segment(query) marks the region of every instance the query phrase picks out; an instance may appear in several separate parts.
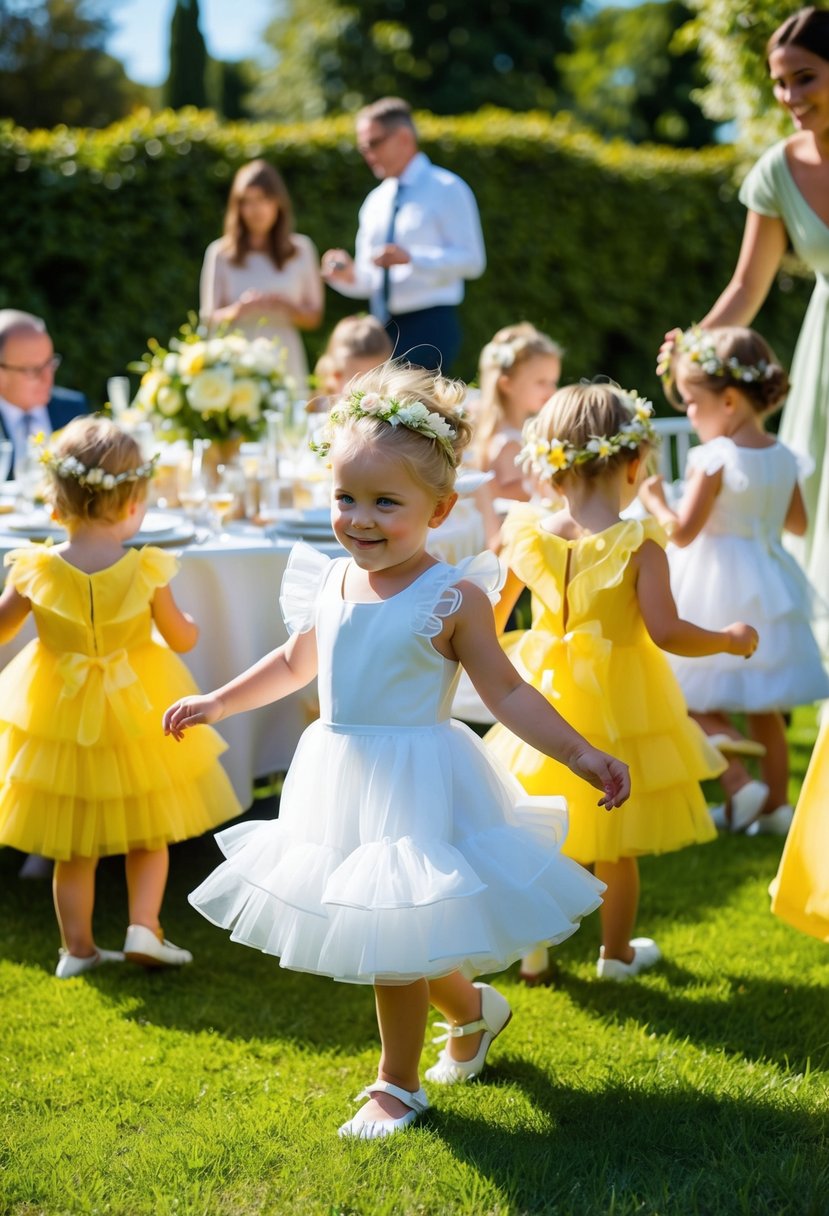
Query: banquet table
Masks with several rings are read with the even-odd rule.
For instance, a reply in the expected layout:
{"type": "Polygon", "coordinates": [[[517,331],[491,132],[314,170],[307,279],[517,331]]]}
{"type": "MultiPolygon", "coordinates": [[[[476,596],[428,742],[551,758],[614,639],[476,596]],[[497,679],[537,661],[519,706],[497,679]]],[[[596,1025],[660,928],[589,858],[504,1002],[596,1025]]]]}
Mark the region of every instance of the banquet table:
{"type": "MultiPolygon", "coordinates": [[[[178,605],[193,616],[201,628],[197,646],[183,657],[201,689],[217,688],[287,639],[278,601],[282,577],[294,540],[272,530],[241,523],[228,525],[226,540],[207,538],[172,549],[180,558],[180,569],[171,586],[178,605]]],[[[300,735],[317,714],[316,693],[313,685],[278,702],[221,723],[217,728],[229,745],[222,760],[243,807],[251,804],[254,779],[287,770],[300,735]]],[[[471,500],[461,499],[445,523],[431,533],[429,547],[436,556],[454,563],[483,549],[483,524],[471,500]]],[[[20,633],[0,649],[0,669],[36,634],[30,616],[20,633]]],[[[29,542],[4,528],[4,519],[0,514],[0,563],[7,552],[29,542]]],[[[343,552],[332,536],[312,541],[315,547],[332,558],[343,552]]]]}

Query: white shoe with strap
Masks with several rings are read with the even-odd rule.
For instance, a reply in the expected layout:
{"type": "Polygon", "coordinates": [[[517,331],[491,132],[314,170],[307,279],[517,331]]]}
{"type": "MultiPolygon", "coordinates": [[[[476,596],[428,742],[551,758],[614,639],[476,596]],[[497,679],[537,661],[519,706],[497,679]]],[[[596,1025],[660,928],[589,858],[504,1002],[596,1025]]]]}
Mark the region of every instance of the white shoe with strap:
{"type": "Polygon", "coordinates": [[[436,1026],[444,1029],[446,1033],[435,1037],[432,1042],[446,1044],[437,1062],[425,1074],[427,1080],[442,1084],[453,1084],[468,1081],[479,1075],[485,1064],[488,1051],[493,1041],[505,1028],[511,1019],[512,1013],[509,1003],[497,990],[484,983],[474,983],[481,992],[481,1018],[463,1025],[454,1025],[437,1021],[436,1026]],[[475,1056],[467,1061],[455,1060],[449,1053],[448,1040],[463,1037],[483,1031],[479,1048],[475,1056]]]}
{"type": "Polygon", "coordinates": [[[149,968],[182,966],[192,962],[192,953],[168,941],[160,929],[157,933],[144,925],[133,924],[128,927],[124,947],[124,955],[131,962],[138,963],[149,968]]]}
{"type": "Polygon", "coordinates": [[[361,1110],[351,1119],[339,1127],[338,1134],[340,1138],[354,1138],[368,1140],[383,1138],[405,1129],[422,1113],[430,1107],[425,1091],[421,1088],[416,1091],[409,1091],[379,1078],[356,1096],[355,1101],[365,1098],[371,1098],[378,1092],[386,1093],[396,1098],[409,1108],[406,1114],[396,1119],[391,1118],[378,1120],[366,1119],[361,1110]]]}
{"type": "Polygon", "coordinates": [[[97,948],[91,956],[75,956],[63,947],[59,951],[59,959],[55,973],[56,977],[63,979],[73,978],[108,963],[124,962],[125,957],[121,951],[109,951],[97,948]]]}

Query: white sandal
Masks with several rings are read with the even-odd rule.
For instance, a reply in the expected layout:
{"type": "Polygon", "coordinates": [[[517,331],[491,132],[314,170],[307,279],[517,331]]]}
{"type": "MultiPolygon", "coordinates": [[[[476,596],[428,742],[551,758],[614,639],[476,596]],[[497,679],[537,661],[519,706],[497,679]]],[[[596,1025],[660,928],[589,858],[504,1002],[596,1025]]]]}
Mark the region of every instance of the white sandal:
{"type": "Polygon", "coordinates": [[[436,1026],[446,1029],[446,1033],[435,1037],[433,1042],[447,1042],[438,1060],[425,1074],[427,1080],[443,1084],[453,1084],[470,1080],[479,1075],[485,1064],[489,1048],[496,1037],[505,1029],[512,1017],[512,1012],[508,1002],[499,992],[487,984],[475,983],[475,987],[481,990],[481,1018],[463,1025],[452,1025],[437,1021],[436,1026]],[[449,1053],[448,1042],[451,1038],[462,1037],[484,1031],[477,1054],[468,1061],[455,1060],[449,1053]]]}
{"type": "Polygon", "coordinates": [[[372,1098],[376,1092],[389,1093],[410,1108],[407,1113],[397,1119],[370,1120],[364,1119],[362,1110],[338,1128],[338,1135],[342,1138],[356,1138],[368,1140],[386,1137],[406,1128],[422,1113],[429,1108],[428,1097],[422,1088],[412,1092],[380,1079],[378,1079],[356,1096],[355,1101],[365,1098],[372,1098]]]}

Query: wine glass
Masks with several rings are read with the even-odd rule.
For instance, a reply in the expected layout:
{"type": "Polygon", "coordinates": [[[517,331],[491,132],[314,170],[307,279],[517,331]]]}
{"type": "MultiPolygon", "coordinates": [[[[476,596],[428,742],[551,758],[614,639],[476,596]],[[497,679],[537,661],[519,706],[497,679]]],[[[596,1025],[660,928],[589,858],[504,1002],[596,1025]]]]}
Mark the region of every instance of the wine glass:
{"type": "Polygon", "coordinates": [[[108,378],[107,383],[108,400],[112,410],[113,418],[117,420],[129,407],[130,385],[129,376],[113,376],[108,378]]]}
{"type": "Polygon", "coordinates": [[[189,458],[179,465],[177,491],[178,500],[188,516],[195,523],[207,506],[207,484],[203,469],[203,461],[204,441],[194,439],[189,458]]]}
{"type": "Polygon", "coordinates": [[[223,465],[218,465],[217,470],[217,485],[207,494],[207,502],[210,510],[211,530],[216,540],[225,541],[232,539],[223,529],[225,520],[236,501],[236,491],[230,471],[223,465]]]}
{"type": "Polygon", "coordinates": [[[6,481],[12,466],[13,456],[13,445],[11,441],[5,439],[0,441],[0,484],[6,481]]]}

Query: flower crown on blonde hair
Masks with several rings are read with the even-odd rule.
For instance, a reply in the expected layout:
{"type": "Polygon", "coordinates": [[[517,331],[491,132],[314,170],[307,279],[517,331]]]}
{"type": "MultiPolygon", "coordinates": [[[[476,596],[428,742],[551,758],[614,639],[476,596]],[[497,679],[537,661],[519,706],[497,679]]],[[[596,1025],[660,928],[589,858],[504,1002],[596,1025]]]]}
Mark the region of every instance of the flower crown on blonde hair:
{"type": "Polygon", "coordinates": [[[112,473],[99,466],[87,467],[77,457],[70,455],[58,456],[48,448],[43,448],[38,459],[57,477],[74,479],[82,486],[111,490],[125,483],[152,478],[160,454],[155,454],[151,459],[134,468],[117,473],[112,473]]]}
{"type": "MultiPolygon", "coordinates": [[[[480,363],[484,366],[496,367],[505,370],[513,366],[516,358],[516,351],[514,342],[509,340],[490,341],[483,347],[480,357],[480,363]]],[[[526,342],[526,335],[521,335],[522,339],[526,342]]]]}
{"type": "Polygon", "coordinates": [[[614,388],[614,394],[630,412],[630,420],[613,436],[591,436],[583,448],[578,448],[567,440],[548,439],[539,433],[537,419],[532,417],[524,426],[524,445],[515,460],[523,472],[544,480],[552,480],[555,475],[592,460],[609,458],[624,450],[635,450],[645,442],[655,447],[659,441],[657,432],[653,424],[654,407],[649,400],[638,395],[635,391],[627,392],[614,388]]]}
{"type": "Polygon", "coordinates": [[[710,332],[699,326],[693,326],[684,331],[675,331],[671,344],[657,365],[657,373],[661,378],[670,374],[672,357],[677,353],[684,355],[704,373],[713,376],[727,376],[744,383],[755,383],[769,378],[775,374],[774,365],[762,358],[755,364],[743,365],[734,356],[724,359],[717,352],[710,332]]]}
{"type": "MultiPolygon", "coordinates": [[[[352,420],[368,417],[385,421],[393,427],[401,425],[437,442],[445,453],[452,466],[456,466],[458,459],[452,443],[457,433],[439,413],[429,410],[425,404],[416,398],[385,398],[376,393],[357,391],[339,400],[328,414],[324,428],[319,438],[311,442],[312,449],[320,456],[328,456],[336,428],[352,420]]],[[[461,408],[455,411],[458,417],[464,416],[461,408]]]]}

